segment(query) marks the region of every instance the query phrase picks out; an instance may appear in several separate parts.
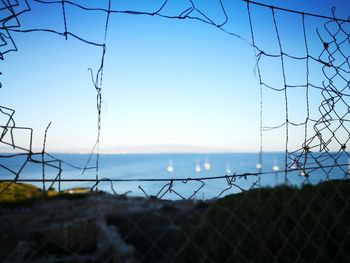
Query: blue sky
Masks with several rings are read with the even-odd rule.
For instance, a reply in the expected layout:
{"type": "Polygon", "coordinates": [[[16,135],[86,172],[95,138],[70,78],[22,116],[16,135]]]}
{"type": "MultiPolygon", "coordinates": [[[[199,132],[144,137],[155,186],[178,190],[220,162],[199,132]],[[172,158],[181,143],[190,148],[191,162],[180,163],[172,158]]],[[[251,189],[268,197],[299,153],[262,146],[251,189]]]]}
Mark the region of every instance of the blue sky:
{"type": "MultiPolygon", "coordinates": [[[[245,2],[237,1],[223,1],[229,17],[226,29],[239,35],[247,41],[231,36],[212,26],[194,20],[172,20],[158,17],[117,14],[111,14],[107,39],[107,50],[104,68],[101,143],[101,152],[119,151],[124,147],[131,146],[139,149],[154,145],[171,152],[177,145],[203,147],[212,151],[258,151],[260,146],[259,128],[260,122],[260,92],[255,70],[254,50],[247,42],[251,42],[245,2]]],[[[48,151],[69,151],[80,152],[89,151],[95,142],[97,133],[96,92],[92,84],[87,68],[98,69],[101,56],[101,48],[85,44],[72,37],[65,38],[51,33],[18,33],[12,32],[19,51],[7,54],[2,64],[2,84],[0,104],[16,109],[16,125],[33,127],[35,131],[34,146],[41,148],[45,127],[52,121],[48,136],[47,147],[48,151]]],[[[68,30],[82,37],[98,43],[103,41],[105,13],[82,11],[69,5],[66,9],[68,30]]],[[[33,10],[20,17],[21,29],[46,28],[64,31],[61,5],[46,5],[29,1],[33,10]]],[[[300,17],[277,11],[276,16],[281,34],[283,47],[293,55],[305,55],[300,17]]],[[[345,18],[349,15],[350,5],[347,1],[316,1],[278,0],[264,3],[297,10],[328,15],[332,6],[337,6],[337,16],[345,18]]],[[[259,7],[252,7],[253,25],[257,35],[257,45],[270,53],[278,51],[270,10],[259,7]]],[[[264,90],[264,106],[263,125],[276,126],[285,120],[284,97],[282,93],[264,90]]],[[[290,117],[297,123],[306,119],[305,90],[290,90],[290,117]]],[[[261,62],[263,77],[269,83],[279,86],[282,82],[279,60],[267,59],[261,62]]],[[[281,128],[264,134],[264,150],[284,150],[285,130],[281,128]]],[[[113,1],[112,9],[153,10],[163,1],[113,1]]],[[[288,61],[286,65],[288,83],[305,82],[305,62],[288,61]]],[[[196,5],[216,22],[225,20],[218,1],[195,1],[196,5]]],[[[310,49],[317,56],[321,50],[320,42],[315,36],[315,28],[321,25],[322,19],[306,18],[310,49]]],[[[303,131],[302,127],[290,130],[290,150],[299,148],[303,140],[303,131]]],[[[178,15],[188,5],[187,1],[170,1],[163,13],[178,15]]],[[[311,116],[318,117],[317,107],[320,102],[320,94],[313,92],[311,116]]],[[[317,64],[313,69],[312,81],[319,82],[323,77],[317,64]]],[[[106,7],[106,1],[88,1],[92,7],[106,7]]],[[[25,143],[27,138],[20,134],[16,137],[18,142],[25,143]]],[[[75,1],[86,5],[86,1],[75,1]]]]}

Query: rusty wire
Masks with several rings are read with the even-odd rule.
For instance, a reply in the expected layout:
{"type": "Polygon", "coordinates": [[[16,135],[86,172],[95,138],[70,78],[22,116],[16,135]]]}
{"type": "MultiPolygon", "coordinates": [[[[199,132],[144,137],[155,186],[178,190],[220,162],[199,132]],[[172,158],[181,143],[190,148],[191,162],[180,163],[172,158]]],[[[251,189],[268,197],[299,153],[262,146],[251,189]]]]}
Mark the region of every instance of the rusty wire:
{"type": "MultiPolygon", "coordinates": [[[[113,187],[113,182],[127,182],[132,181],[143,182],[147,181],[166,182],[158,192],[157,197],[162,198],[168,193],[172,193],[183,199],[191,198],[206,185],[206,180],[225,180],[227,188],[223,189],[219,196],[233,188],[246,191],[236,183],[237,179],[246,180],[248,176],[255,178],[250,188],[259,187],[261,176],[284,173],[284,183],[289,184],[288,175],[297,171],[304,177],[307,183],[312,174],[322,172],[325,180],[333,179],[331,175],[334,168],[339,168],[344,174],[344,178],[348,178],[348,164],[339,162],[341,153],[350,156],[346,149],[350,137],[349,118],[349,112],[338,112],[337,104],[345,105],[349,110],[349,80],[346,74],[350,72],[349,65],[349,34],[344,27],[348,20],[337,18],[333,8],[331,16],[327,16],[297,11],[268,5],[248,0],[244,0],[249,19],[248,23],[251,35],[251,40],[247,40],[225,27],[230,18],[223,2],[219,1],[221,10],[225,17],[223,21],[214,21],[195,5],[194,1],[188,0],[188,6],[177,15],[169,15],[164,12],[165,8],[168,4],[168,0],[163,1],[160,6],[153,11],[117,10],[111,9],[111,0],[107,1],[108,8],[92,8],[70,1],[55,1],[33,0],[33,2],[44,5],[58,5],[62,6],[63,31],[58,31],[48,28],[21,29],[21,15],[31,11],[30,1],[19,2],[2,0],[2,6],[0,10],[5,10],[9,13],[1,18],[0,37],[0,59],[4,60],[6,53],[18,51],[12,32],[27,34],[26,33],[37,32],[60,35],[66,39],[72,37],[87,45],[91,45],[101,49],[100,65],[97,70],[90,69],[92,83],[96,91],[97,127],[97,136],[88,159],[84,167],[79,167],[69,164],[46,152],[45,146],[49,124],[45,132],[43,148],[41,152],[34,152],[32,146],[33,128],[17,126],[14,117],[15,110],[6,106],[0,106],[0,113],[8,119],[0,126],[1,130],[0,143],[22,152],[14,154],[2,154],[0,158],[13,158],[17,156],[25,156],[26,160],[17,172],[0,163],[0,167],[13,174],[14,178],[10,180],[0,179],[4,181],[19,182],[43,182],[42,189],[46,190],[45,183],[49,182],[51,188],[56,182],[61,190],[61,182],[94,182],[92,190],[96,189],[99,183],[105,181],[111,182],[111,192],[116,193],[113,187]],[[99,150],[101,125],[102,121],[101,114],[104,62],[107,51],[106,43],[110,16],[119,14],[157,16],[165,19],[194,20],[212,26],[225,33],[241,40],[250,45],[255,53],[256,59],[256,66],[260,88],[260,147],[259,162],[262,162],[264,133],[285,127],[285,148],[284,168],[280,171],[274,171],[251,173],[220,175],[214,177],[192,178],[153,178],[124,179],[100,178],[99,171],[99,150]],[[72,6],[84,12],[98,12],[106,14],[103,42],[99,43],[84,38],[69,30],[69,22],[66,9],[72,6]],[[284,51],[279,30],[279,23],[276,12],[293,14],[301,19],[305,46],[305,56],[298,57],[284,51]],[[256,33],[254,17],[251,13],[251,9],[256,7],[270,9],[273,22],[271,26],[274,30],[279,49],[276,53],[270,53],[263,51],[256,42],[256,33]],[[285,121],[274,126],[264,126],[263,103],[264,89],[284,93],[285,121]],[[304,122],[297,123],[289,118],[288,91],[294,88],[305,88],[305,98],[307,106],[307,115],[304,122]],[[276,87],[265,81],[260,69],[260,62],[266,56],[280,61],[284,86],[276,87]],[[307,25],[307,19],[316,17],[325,20],[322,33],[318,31],[319,40],[324,48],[321,54],[315,55],[311,53],[308,46],[307,25]],[[284,65],[285,58],[300,61],[304,61],[306,65],[306,82],[293,85],[288,82],[284,65]],[[309,95],[310,89],[319,90],[324,100],[319,107],[320,119],[310,119],[310,110],[309,95]],[[304,142],[299,149],[289,149],[290,126],[304,126],[304,142]],[[21,179],[21,173],[25,166],[30,162],[42,165],[42,179],[21,179]],[[177,181],[184,183],[195,181],[200,183],[199,187],[190,196],[185,197],[178,193],[172,184],[177,181]],[[324,78],[323,86],[312,83],[309,78],[311,60],[322,65],[324,78]],[[81,170],[83,178],[69,179],[61,179],[62,163],[81,170]],[[25,148],[17,144],[14,132],[19,130],[30,134],[29,147],[25,148]],[[58,172],[54,179],[45,178],[45,167],[55,168],[58,172]],[[84,173],[87,169],[95,169],[95,179],[88,179],[83,177],[84,173]],[[338,77],[347,83],[341,87],[333,84],[338,77]],[[329,147],[330,143],[338,145],[339,151],[333,152],[329,147]],[[334,40],[326,42],[322,36],[324,32],[334,40]],[[96,154],[96,165],[90,166],[91,159],[96,154]],[[328,29],[330,24],[338,26],[336,31],[328,29]],[[331,76],[327,73],[327,69],[332,69],[336,72],[331,76]],[[337,38],[338,34],[346,37],[339,42],[337,38]],[[340,55],[343,60],[340,64],[335,55],[340,55]],[[314,133],[310,134],[309,127],[313,127],[314,133]],[[32,157],[41,156],[40,160],[32,157]],[[345,132],[345,136],[338,133],[345,132]],[[317,154],[311,150],[318,150],[317,154]],[[323,135],[324,130],[328,135],[323,135]]],[[[140,184],[139,188],[147,196],[149,196],[140,184]]]]}

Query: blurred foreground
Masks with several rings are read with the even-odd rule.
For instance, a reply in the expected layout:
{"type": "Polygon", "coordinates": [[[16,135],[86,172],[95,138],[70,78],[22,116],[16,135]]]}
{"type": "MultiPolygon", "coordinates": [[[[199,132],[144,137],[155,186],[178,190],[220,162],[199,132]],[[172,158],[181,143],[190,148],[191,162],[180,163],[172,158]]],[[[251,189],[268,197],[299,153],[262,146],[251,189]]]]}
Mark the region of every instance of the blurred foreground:
{"type": "Polygon", "coordinates": [[[25,184],[0,185],[0,189],[9,188],[1,195],[0,208],[0,258],[6,262],[205,262],[271,262],[275,260],[279,262],[350,262],[350,181],[326,181],[316,186],[306,185],[301,189],[284,186],[256,189],[207,201],[184,200],[180,201],[171,201],[148,198],[118,196],[102,193],[90,193],[81,188],[64,193],[54,191],[44,192],[25,184]]]}

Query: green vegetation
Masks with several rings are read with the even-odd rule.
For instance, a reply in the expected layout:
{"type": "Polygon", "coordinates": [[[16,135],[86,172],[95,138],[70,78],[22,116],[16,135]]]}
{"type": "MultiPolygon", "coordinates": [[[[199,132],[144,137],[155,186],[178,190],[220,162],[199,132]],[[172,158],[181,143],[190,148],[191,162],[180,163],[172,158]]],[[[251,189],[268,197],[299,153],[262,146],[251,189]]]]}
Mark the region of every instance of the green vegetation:
{"type": "Polygon", "coordinates": [[[57,191],[53,188],[51,188],[47,191],[43,191],[39,188],[33,185],[29,184],[20,183],[0,182],[0,205],[18,205],[31,203],[33,200],[45,198],[60,197],[64,196],[65,197],[70,197],[72,198],[90,193],[90,189],[80,188],[76,187],[60,192],[57,191]]]}
{"type": "Polygon", "coordinates": [[[2,182],[1,184],[0,182],[0,202],[3,203],[12,203],[21,202],[25,201],[42,197],[45,194],[40,189],[34,186],[29,184],[17,183],[2,182]]]}
{"type": "Polygon", "coordinates": [[[311,185],[306,185],[301,189],[284,186],[273,188],[256,189],[234,195],[229,195],[215,202],[204,212],[198,212],[185,227],[185,231],[188,232],[186,249],[181,253],[180,258],[199,263],[204,258],[214,262],[350,262],[350,181],[328,181],[315,186],[311,185]]]}

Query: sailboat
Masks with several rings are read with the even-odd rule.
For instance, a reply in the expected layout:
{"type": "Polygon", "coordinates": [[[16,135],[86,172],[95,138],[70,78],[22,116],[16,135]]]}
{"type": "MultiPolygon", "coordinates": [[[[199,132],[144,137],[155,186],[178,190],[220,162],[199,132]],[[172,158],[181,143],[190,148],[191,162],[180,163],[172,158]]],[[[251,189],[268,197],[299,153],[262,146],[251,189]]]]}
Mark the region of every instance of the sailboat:
{"type": "Polygon", "coordinates": [[[203,164],[205,170],[209,171],[210,169],[210,164],[208,161],[203,164]]]}
{"type": "Polygon", "coordinates": [[[290,167],[292,169],[296,169],[298,167],[298,163],[296,159],[297,158],[294,158],[290,167]]]}
{"type": "Polygon", "coordinates": [[[272,169],[273,171],[278,172],[280,169],[278,165],[276,164],[274,165],[273,165],[272,169]]]}
{"type": "Polygon", "coordinates": [[[174,169],[172,161],[170,161],[167,167],[167,171],[170,173],[171,173],[175,170],[174,169]]]}
{"type": "Polygon", "coordinates": [[[209,161],[210,160],[206,160],[203,165],[205,170],[207,170],[207,171],[211,169],[211,165],[209,161]]]}
{"type": "Polygon", "coordinates": [[[201,172],[201,168],[199,164],[197,163],[195,166],[195,170],[198,174],[199,173],[201,172]]]}
{"type": "Polygon", "coordinates": [[[225,170],[227,175],[233,174],[232,173],[232,171],[229,163],[227,163],[226,166],[226,170],[225,170]]]}

